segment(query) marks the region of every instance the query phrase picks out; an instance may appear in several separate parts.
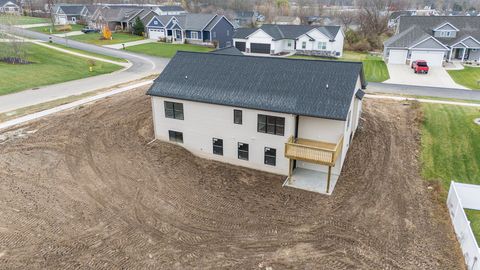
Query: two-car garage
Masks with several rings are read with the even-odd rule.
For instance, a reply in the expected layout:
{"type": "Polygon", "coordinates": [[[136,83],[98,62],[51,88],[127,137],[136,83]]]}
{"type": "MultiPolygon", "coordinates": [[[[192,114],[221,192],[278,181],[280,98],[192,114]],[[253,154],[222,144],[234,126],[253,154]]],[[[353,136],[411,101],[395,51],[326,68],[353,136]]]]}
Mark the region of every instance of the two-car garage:
{"type": "MultiPolygon", "coordinates": [[[[250,53],[270,54],[271,52],[271,45],[266,43],[250,43],[250,53]]],[[[246,52],[247,50],[247,43],[243,41],[235,41],[235,45],[234,46],[239,50],[243,52],[246,52]]]]}
{"type": "Polygon", "coordinates": [[[432,67],[441,67],[443,64],[445,53],[445,51],[441,50],[411,50],[411,51],[399,49],[391,49],[389,53],[388,62],[390,64],[406,64],[408,59],[412,61],[419,60],[423,60],[427,61],[428,65],[432,67]]]}

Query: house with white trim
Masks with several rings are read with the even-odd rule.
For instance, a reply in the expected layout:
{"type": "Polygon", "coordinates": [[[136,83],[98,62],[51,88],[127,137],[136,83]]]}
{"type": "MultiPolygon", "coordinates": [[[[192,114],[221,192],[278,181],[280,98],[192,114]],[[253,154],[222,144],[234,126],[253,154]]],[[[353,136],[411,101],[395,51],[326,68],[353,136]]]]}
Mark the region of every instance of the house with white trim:
{"type": "Polygon", "coordinates": [[[441,66],[446,62],[456,61],[461,62],[476,62],[480,61],[480,17],[474,16],[401,16],[399,22],[396,34],[389,39],[384,44],[384,58],[387,63],[392,64],[409,64],[413,61],[418,60],[426,60],[430,66],[441,66]]]}
{"type": "Polygon", "coordinates": [[[305,55],[311,55],[333,57],[341,57],[343,54],[344,38],[344,34],[340,26],[283,25],[265,24],[258,28],[241,28],[237,29],[233,38],[234,46],[242,52],[250,53],[269,54],[273,55],[293,53],[305,55]]]}
{"type": "Polygon", "coordinates": [[[22,13],[22,8],[17,3],[17,1],[13,0],[0,0],[0,14],[4,14],[21,15],[22,13]]]}
{"type": "Polygon", "coordinates": [[[90,14],[88,9],[85,5],[71,4],[56,4],[52,9],[52,15],[54,18],[54,23],[59,25],[72,24],[82,23],[86,23],[87,18],[90,14]]]}
{"type": "Polygon", "coordinates": [[[178,5],[161,5],[163,6],[158,6],[155,10],[155,12],[159,15],[178,15],[188,13],[182,6],[178,5]]]}
{"type": "Polygon", "coordinates": [[[174,15],[154,16],[146,25],[146,31],[150,39],[161,40],[177,43],[188,43],[202,45],[216,45],[220,48],[227,47],[232,45],[232,40],[235,28],[233,24],[224,16],[215,14],[202,14],[186,13],[188,14],[174,15]]]}
{"type": "Polygon", "coordinates": [[[361,62],[323,61],[242,55],[234,48],[211,53],[179,52],[175,55],[147,92],[151,97],[155,139],[176,144],[201,157],[286,176],[285,185],[328,194],[332,192],[341,170],[359,123],[366,83],[361,62]]]}

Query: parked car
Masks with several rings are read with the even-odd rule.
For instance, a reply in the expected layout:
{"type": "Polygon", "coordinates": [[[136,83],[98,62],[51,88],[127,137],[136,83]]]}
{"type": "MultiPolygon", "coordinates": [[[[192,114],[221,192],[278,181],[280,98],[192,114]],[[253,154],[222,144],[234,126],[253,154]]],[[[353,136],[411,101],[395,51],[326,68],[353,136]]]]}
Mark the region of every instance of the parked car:
{"type": "Polygon", "coordinates": [[[88,27],[84,27],[81,31],[86,34],[91,33],[98,33],[101,31],[98,29],[88,27]]]}
{"type": "Polygon", "coordinates": [[[414,71],[416,73],[423,73],[427,74],[429,70],[429,68],[427,62],[424,60],[417,60],[412,62],[411,67],[414,71]]]}

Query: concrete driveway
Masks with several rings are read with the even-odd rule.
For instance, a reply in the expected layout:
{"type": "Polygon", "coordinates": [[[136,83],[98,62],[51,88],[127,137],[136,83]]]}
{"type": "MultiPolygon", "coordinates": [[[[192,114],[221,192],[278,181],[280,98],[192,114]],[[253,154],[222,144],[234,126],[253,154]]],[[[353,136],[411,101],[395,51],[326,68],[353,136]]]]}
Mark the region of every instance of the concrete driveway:
{"type": "Polygon", "coordinates": [[[452,88],[457,89],[469,89],[455,83],[446,70],[442,67],[430,67],[430,70],[428,74],[415,74],[409,65],[393,64],[387,64],[388,70],[391,78],[383,83],[410,85],[432,87],[452,88]]]}

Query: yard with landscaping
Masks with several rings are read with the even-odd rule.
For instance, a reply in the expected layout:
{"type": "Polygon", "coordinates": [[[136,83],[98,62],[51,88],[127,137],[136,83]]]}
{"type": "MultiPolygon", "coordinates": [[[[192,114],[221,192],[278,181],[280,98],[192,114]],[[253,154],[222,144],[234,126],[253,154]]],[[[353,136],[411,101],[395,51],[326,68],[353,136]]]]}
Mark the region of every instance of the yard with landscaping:
{"type": "MultiPolygon", "coordinates": [[[[29,64],[9,64],[4,62],[0,62],[0,95],[12,93],[24,90],[52,84],[79,79],[113,72],[123,67],[116,65],[99,61],[95,61],[95,65],[92,72],[89,71],[89,64],[88,59],[71,55],[38,45],[32,44],[25,44],[28,57],[29,64]]],[[[6,45],[0,44],[0,50],[6,45]]]]}
{"type": "Polygon", "coordinates": [[[350,61],[363,62],[364,70],[367,81],[372,82],[382,82],[389,79],[389,75],[387,67],[385,63],[382,58],[378,56],[374,56],[366,53],[355,52],[351,51],[344,51],[342,58],[325,58],[312,56],[308,56],[294,55],[289,58],[303,59],[324,60],[333,60],[350,61]]]}
{"type": "Polygon", "coordinates": [[[456,83],[471,89],[478,90],[480,90],[480,67],[471,67],[465,66],[464,69],[460,70],[447,70],[450,75],[452,78],[456,83]]]}
{"type": "Polygon", "coordinates": [[[0,24],[7,24],[22,25],[33,24],[48,23],[52,21],[48,18],[33,17],[25,16],[5,15],[1,15],[0,18],[0,24]]]}
{"type": "Polygon", "coordinates": [[[101,54],[93,53],[94,52],[85,51],[77,49],[63,45],[54,43],[50,43],[49,45],[52,46],[68,50],[70,51],[79,53],[90,56],[102,58],[108,60],[119,62],[123,62],[124,63],[128,62],[126,59],[109,56],[101,54]]]}
{"type": "MultiPolygon", "coordinates": [[[[480,109],[476,108],[461,106],[429,104],[423,104],[424,118],[422,133],[422,152],[421,156],[422,164],[422,174],[425,179],[431,181],[439,181],[443,190],[443,195],[446,200],[446,195],[449,189],[450,181],[480,185],[480,126],[474,123],[474,119],[480,118],[480,109]]],[[[467,211],[468,216],[471,221],[476,237],[480,242],[480,211],[467,211]]]]}
{"type": "Polygon", "coordinates": [[[101,34],[99,33],[91,33],[87,34],[68,37],[73,40],[98,45],[108,45],[124,43],[145,39],[141,36],[134,35],[127,33],[112,33],[112,40],[102,40],[101,38],[101,34]]]}
{"type": "Polygon", "coordinates": [[[42,33],[51,34],[57,34],[66,33],[74,31],[81,31],[84,26],[85,25],[75,24],[70,24],[69,27],[67,25],[67,29],[69,30],[61,30],[66,28],[62,25],[56,25],[53,30],[52,27],[53,26],[44,26],[29,28],[27,29],[29,30],[42,33]],[[50,32],[51,30],[52,28],[52,32],[50,32]]]}
{"type": "Polygon", "coordinates": [[[175,55],[177,51],[205,52],[209,52],[215,49],[213,48],[203,46],[188,44],[174,44],[155,42],[157,43],[150,43],[127,47],[126,50],[134,52],[146,54],[164,58],[171,58],[175,55]]]}

